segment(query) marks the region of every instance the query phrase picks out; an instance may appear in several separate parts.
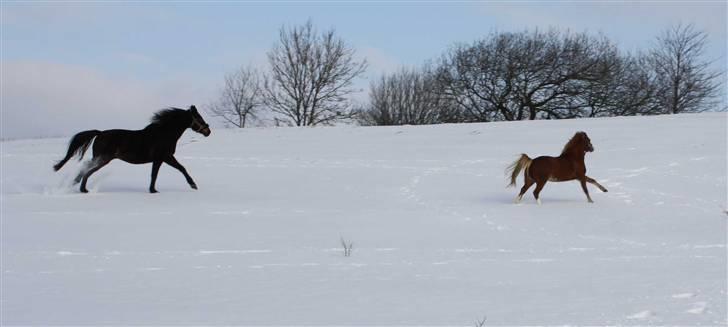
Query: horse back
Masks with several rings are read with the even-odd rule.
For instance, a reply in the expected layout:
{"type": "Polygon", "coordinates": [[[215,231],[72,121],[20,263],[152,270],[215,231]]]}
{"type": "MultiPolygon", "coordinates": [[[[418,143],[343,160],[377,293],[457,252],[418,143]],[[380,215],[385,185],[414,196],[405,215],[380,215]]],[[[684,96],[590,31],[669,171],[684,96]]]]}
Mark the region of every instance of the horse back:
{"type": "Polygon", "coordinates": [[[93,149],[94,157],[100,156],[103,157],[117,158],[133,164],[140,164],[152,162],[164,152],[163,147],[160,147],[159,140],[145,130],[134,130],[112,129],[103,131],[99,134],[94,142],[93,149]]]}

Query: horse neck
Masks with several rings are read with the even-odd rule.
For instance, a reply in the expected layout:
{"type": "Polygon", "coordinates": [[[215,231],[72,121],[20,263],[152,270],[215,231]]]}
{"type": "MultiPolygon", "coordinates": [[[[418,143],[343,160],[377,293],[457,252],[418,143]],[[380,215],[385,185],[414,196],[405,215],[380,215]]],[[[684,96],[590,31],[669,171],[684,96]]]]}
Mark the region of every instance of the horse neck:
{"type": "Polygon", "coordinates": [[[189,126],[176,126],[174,127],[170,127],[170,129],[172,132],[172,134],[174,137],[175,142],[179,139],[189,126]]]}
{"type": "Polygon", "coordinates": [[[586,152],[582,150],[578,149],[569,149],[569,150],[565,152],[560,156],[562,157],[569,158],[575,160],[579,160],[583,161],[585,157],[586,152]]]}
{"type": "Polygon", "coordinates": [[[162,135],[165,139],[172,140],[175,142],[179,139],[189,126],[184,124],[167,124],[163,125],[150,125],[149,128],[156,132],[157,135],[162,135]]]}

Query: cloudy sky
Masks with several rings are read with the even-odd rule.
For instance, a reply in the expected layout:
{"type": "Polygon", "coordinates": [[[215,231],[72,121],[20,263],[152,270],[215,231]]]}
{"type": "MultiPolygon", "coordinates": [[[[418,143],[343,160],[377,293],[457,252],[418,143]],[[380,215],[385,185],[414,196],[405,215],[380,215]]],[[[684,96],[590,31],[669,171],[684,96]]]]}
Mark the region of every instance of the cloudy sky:
{"type": "Polygon", "coordinates": [[[717,60],[716,68],[726,70],[726,5],[725,1],[579,2],[552,1],[532,2],[392,2],[370,1],[348,2],[194,2],[43,2],[1,2],[1,6],[1,135],[2,139],[27,137],[71,135],[80,130],[117,128],[136,129],[144,127],[152,112],[167,106],[205,105],[214,99],[225,73],[247,64],[264,67],[266,52],[276,41],[279,28],[283,25],[301,24],[310,18],[321,31],[332,27],[370,63],[366,76],[356,84],[363,90],[359,97],[364,98],[369,81],[383,73],[395,70],[402,65],[414,66],[439,56],[455,42],[470,42],[492,31],[519,31],[529,28],[561,27],[576,31],[602,32],[626,50],[647,49],[661,31],[671,24],[692,23],[709,34],[708,57],[717,60]]]}

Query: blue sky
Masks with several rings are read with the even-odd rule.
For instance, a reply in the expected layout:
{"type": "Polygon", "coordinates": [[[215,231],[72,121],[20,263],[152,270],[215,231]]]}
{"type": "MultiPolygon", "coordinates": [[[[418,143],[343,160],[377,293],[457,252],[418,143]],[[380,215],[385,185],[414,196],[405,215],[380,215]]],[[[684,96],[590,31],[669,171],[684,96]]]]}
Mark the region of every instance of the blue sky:
{"type": "Polygon", "coordinates": [[[725,2],[493,2],[340,2],[214,2],[135,2],[131,3],[73,2],[2,2],[2,138],[37,136],[68,135],[82,129],[99,128],[142,128],[152,112],[163,106],[205,105],[213,100],[225,73],[242,65],[265,66],[265,53],[276,41],[281,25],[301,24],[310,18],[319,30],[332,28],[371,63],[367,75],[356,85],[365,90],[357,97],[364,98],[369,80],[404,65],[414,66],[437,57],[455,42],[470,42],[494,30],[505,31],[557,27],[579,31],[602,32],[626,50],[647,49],[661,30],[674,23],[692,23],[710,34],[708,57],[717,59],[716,68],[725,70],[726,52],[726,6],[725,2]],[[42,116],[55,118],[42,123],[33,118],[42,116]]]}

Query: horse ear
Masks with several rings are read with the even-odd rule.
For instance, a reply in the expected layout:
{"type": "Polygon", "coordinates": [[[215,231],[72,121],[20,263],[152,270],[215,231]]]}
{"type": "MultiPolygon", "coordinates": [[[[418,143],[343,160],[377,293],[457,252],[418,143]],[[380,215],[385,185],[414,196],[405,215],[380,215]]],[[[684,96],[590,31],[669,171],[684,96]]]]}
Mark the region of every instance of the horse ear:
{"type": "Polygon", "coordinates": [[[195,105],[191,105],[189,110],[193,112],[197,112],[197,107],[196,109],[195,105]]]}

